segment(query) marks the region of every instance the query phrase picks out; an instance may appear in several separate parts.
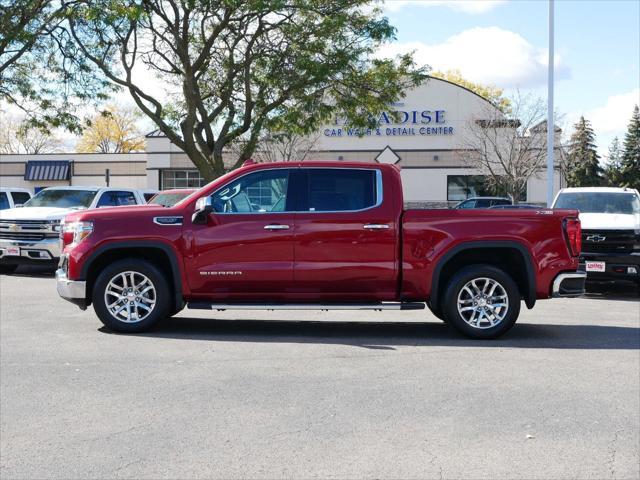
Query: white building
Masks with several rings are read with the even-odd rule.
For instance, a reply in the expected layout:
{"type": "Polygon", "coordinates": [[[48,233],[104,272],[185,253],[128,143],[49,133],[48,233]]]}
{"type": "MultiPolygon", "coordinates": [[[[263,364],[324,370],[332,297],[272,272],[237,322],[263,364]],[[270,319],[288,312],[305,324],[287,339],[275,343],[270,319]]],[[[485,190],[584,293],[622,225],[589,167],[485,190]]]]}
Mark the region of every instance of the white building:
{"type": "MultiPolygon", "coordinates": [[[[393,163],[401,167],[406,201],[443,206],[483,192],[484,181],[481,171],[468,167],[463,160],[466,130],[490,108],[494,108],[488,101],[468,89],[444,80],[430,78],[426,83],[408,92],[404,99],[379,117],[380,127],[361,136],[339,120],[325,127],[313,137],[313,146],[304,159],[393,163]]],[[[108,177],[109,185],[159,189],[201,186],[204,181],[187,156],[159,132],[148,134],[146,152],[131,154],[63,154],[41,155],[0,155],[0,185],[36,188],[58,184],[89,185],[105,185],[108,177]]],[[[526,202],[544,203],[546,198],[546,172],[542,169],[537,176],[529,180],[526,195],[526,202]]],[[[546,133],[544,123],[532,134],[540,136],[542,147],[546,133]]],[[[554,179],[556,190],[560,188],[561,178],[557,171],[554,179]]],[[[559,145],[559,130],[555,140],[559,145]]]]}

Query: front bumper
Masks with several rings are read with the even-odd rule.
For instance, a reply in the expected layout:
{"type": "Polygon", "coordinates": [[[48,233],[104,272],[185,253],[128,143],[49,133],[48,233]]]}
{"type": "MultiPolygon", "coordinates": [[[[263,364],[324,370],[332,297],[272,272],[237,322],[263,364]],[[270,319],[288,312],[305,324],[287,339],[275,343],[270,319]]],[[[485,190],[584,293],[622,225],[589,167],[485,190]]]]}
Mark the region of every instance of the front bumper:
{"type": "Polygon", "coordinates": [[[594,253],[582,252],[580,256],[580,269],[585,271],[585,261],[594,261],[605,262],[605,272],[588,272],[588,281],[609,281],[622,280],[640,282],[640,251],[622,255],[618,254],[594,253]],[[635,273],[632,272],[635,268],[635,273]]]}
{"type": "Polygon", "coordinates": [[[58,237],[54,237],[36,241],[12,240],[0,239],[0,263],[8,265],[11,264],[15,265],[51,262],[57,261],[60,256],[60,242],[58,237]],[[7,255],[7,247],[19,247],[19,255],[7,255]]]}
{"type": "Polygon", "coordinates": [[[56,281],[58,294],[64,299],[78,306],[83,310],[87,308],[86,291],[86,281],[79,281],[69,280],[64,269],[61,268],[56,271],[56,281]]]}
{"type": "Polygon", "coordinates": [[[587,276],[586,272],[578,270],[574,272],[567,272],[559,274],[555,279],[552,286],[552,297],[577,297],[583,295],[585,292],[585,283],[587,276]]]}

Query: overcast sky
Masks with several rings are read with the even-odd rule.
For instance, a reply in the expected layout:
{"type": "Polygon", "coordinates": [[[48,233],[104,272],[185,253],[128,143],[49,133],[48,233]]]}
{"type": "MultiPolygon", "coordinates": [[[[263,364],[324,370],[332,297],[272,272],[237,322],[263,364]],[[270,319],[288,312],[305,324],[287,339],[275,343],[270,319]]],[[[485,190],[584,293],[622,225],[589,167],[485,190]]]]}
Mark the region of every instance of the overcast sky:
{"type": "MultiPolygon", "coordinates": [[[[458,68],[469,79],[506,88],[508,94],[518,89],[524,92],[532,92],[546,99],[548,40],[548,2],[543,0],[471,0],[467,1],[415,0],[386,0],[385,13],[398,30],[398,41],[385,47],[384,52],[393,53],[415,50],[417,60],[439,70],[458,68]]],[[[634,105],[640,102],[640,2],[636,0],[581,0],[555,0],[555,48],[556,62],[555,105],[558,112],[566,115],[565,122],[569,128],[582,114],[591,121],[596,131],[599,150],[603,155],[614,136],[623,137],[634,105]]]]}

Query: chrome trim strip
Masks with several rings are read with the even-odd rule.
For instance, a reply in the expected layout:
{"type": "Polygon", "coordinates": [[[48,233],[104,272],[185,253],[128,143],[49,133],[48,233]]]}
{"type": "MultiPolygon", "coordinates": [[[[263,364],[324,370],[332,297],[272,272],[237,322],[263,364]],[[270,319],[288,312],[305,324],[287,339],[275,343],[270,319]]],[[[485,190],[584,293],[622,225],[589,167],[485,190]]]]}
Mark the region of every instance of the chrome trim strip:
{"type": "Polygon", "coordinates": [[[575,271],[577,272],[566,273],[562,273],[557,276],[554,280],[552,288],[552,297],[563,297],[580,296],[583,292],[576,294],[560,294],[560,289],[562,282],[568,279],[587,279],[587,273],[582,271],[575,271]]]}
{"type": "Polygon", "coordinates": [[[158,216],[153,218],[153,223],[154,223],[161,226],[181,226],[183,223],[183,216],[158,216]],[[161,219],[178,219],[179,221],[180,222],[170,223],[162,223],[158,220],[161,219]]]}
{"type": "Polygon", "coordinates": [[[288,225],[265,225],[264,228],[266,230],[287,230],[291,227],[288,225]]]}
{"type": "Polygon", "coordinates": [[[364,229],[375,230],[389,229],[391,227],[387,224],[365,224],[363,227],[364,229]]]}
{"type": "MultiPolygon", "coordinates": [[[[343,167],[323,167],[319,166],[307,167],[302,166],[300,167],[290,167],[263,169],[257,170],[261,172],[266,171],[295,170],[300,169],[313,170],[314,169],[358,170],[370,171],[373,170],[376,172],[376,203],[372,206],[356,210],[342,210],[330,211],[326,210],[318,211],[314,210],[271,212],[244,212],[240,213],[228,212],[212,212],[216,215],[248,215],[281,214],[304,213],[314,214],[335,213],[355,213],[370,210],[378,207],[382,204],[384,199],[383,190],[383,181],[381,169],[373,168],[343,167]]],[[[221,190],[225,188],[230,184],[250,174],[256,173],[256,171],[252,171],[238,177],[217,189],[208,196],[211,197],[221,190]]]]}

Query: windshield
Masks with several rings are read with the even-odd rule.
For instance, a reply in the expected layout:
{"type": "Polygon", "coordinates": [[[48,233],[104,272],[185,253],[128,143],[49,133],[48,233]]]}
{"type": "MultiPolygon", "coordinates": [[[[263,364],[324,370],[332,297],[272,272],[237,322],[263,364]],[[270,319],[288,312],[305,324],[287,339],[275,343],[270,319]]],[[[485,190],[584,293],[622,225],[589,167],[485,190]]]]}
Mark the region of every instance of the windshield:
{"type": "Polygon", "coordinates": [[[576,209],[583,213],[606,213],[629,214],[640,214],[640,201],[636,195],[632,193],[598,192],[570,192],[560,194],[553,208],[572,209],[576,209]]]}
{"type": "Polygon", "coordinates": [[[187,191],[188,192],[172,193],[160,193],[154,196],[148,203],[153,204],[161,205],[165,207],[169,207],[174,205],[191,194],[193,192],[187,191]]]}
{"type": "Polygon", "coordinates": [[[94,190],[78,190],[56,189],[44,189],[24,204],[24,207],[44,207],[67,208],[88,208],[91,204],[97,192],[94,190]]]}

